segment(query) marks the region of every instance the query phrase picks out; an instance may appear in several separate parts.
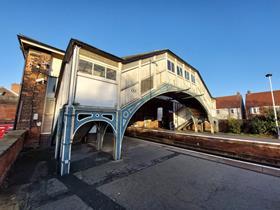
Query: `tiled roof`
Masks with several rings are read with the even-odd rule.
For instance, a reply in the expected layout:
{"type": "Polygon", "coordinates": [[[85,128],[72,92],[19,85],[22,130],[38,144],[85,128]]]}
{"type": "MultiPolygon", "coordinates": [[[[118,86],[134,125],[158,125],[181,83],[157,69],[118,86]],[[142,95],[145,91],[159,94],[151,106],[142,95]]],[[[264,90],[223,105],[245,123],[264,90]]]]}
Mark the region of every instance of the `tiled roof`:
{"type": "Polygon", "coordinates": [[[220,97],[216,97],[216,107],[217,109],[230,108],[241,108],[242,100],[242,96],[238,94],[237,95],[227,96],[220,97]]]}
{"type": "Polygon", "coordinates": [[[10,90],[4,87],[1,87],[0,85],[0,96],[5,97],[17,97],[17,94],[10,90]]]}
{"type": "MultiPolygon", "coordinates": [[[[269,91],[267,92],[262,92],[252,93],[246,94],[246,107],[255,107],[268,106],[272,106],[272,99],[271,92],[269,91]]],[[[277,91],[274,91],[275,104],[278,106],[280,106],[280,90],[275,90],[277,91]]]]}

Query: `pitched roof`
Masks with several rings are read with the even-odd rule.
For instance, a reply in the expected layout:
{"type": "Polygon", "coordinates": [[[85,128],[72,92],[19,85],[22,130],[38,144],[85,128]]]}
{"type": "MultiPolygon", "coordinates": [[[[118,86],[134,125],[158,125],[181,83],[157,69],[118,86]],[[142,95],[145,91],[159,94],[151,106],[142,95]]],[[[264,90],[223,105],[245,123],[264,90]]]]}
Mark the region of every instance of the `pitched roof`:
{"type": "Polygon", "coordinates": [[[235,95],[219,97],[216,97],[216,107],[217,109],[230,108],[241,108],[242,104],[242,96],[239,94],[235,95]]]}
{"type": "Polygon", "coordinates": [[[25,56],[25,51],[29,49],[31,47],[35,49],[37,49],[44,50],[48,52],[57,53],[63,55],[64,55],[65,51],[52,46],[41,42],[26,36],[21,34],[18,34],[17,36],[20,44],[21,49],[23,53],[24,58],[25,56]]]}
{"type": "Polygon", "coordinates": [[[138,60],[148,58],[152,56],[159,55],[164,53],[168,51],[168,49],[163,49],[161,50],[156,50],[144,53],[143,53],[132,55],[122,57],[123,61],[124,59],[123,63],[128,63],[138,60]]]}
{"type": "MultiPolygon", "coordinates": [[[[271,92],[269,91],[267,92],[263,92],[251,93],[247,93],[246,96],[246,107],[255,107],[268,106],[272,106],[272,99],[271,92]]],[[[272,92],[274,93],[274,94],[275,104],[275,105],[280,106],[280,90],[276,90],[272,92]]]]}
{"type": "Polygon", "coordinates": [[[4,87],[0,86],[0,96],[9,97],[18,97],[18,94],[11,90],[4,87]]]}

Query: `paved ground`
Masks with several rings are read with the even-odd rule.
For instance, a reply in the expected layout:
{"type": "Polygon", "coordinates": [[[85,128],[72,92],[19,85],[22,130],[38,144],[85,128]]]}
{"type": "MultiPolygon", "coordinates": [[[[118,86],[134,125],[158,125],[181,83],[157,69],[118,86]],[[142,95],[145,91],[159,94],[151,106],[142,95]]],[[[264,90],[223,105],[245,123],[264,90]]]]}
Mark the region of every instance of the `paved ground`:
{"type": "Polygon", "coordinates": [[[99,152],[85,145],[76,146],[73,151],[72,173],[68,176],[62,177],[56,176],[54,162],[50,161],[51,151],[31,151],[23,153],[13,169],[7,181],[7,187],[1,190],[0,199],[0,209],[122,209],[255,209],[280,209],[280,178],[251,171],[195,157],[181,153],[181,150],[131,138],[125,138],[123,160],[115,162],[110,160],[110,154],[99,152]]]}

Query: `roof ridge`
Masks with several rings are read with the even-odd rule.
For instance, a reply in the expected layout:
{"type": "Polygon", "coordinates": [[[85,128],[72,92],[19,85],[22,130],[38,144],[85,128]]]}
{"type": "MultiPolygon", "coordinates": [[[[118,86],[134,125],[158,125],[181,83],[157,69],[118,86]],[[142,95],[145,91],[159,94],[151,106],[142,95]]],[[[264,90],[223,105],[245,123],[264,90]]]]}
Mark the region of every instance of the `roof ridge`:
{"type": "Polygon", "coordinates": [[[133,57],[141,56],[150,54],[158,52],[162,52],[167,50],[169,49],[165,48],[163,49],[159,49],[145,52],[141,53],[134,54],[120,57],[123,58],[125,61],[125,59],[129,59],[133,57]]]}
{"type": "MultiPolygon", "coordinates": [[[[264,91],[260,92],[254,92],[246,93],[246,95],[258,94],[267,93],[271,93],[271,91],[264,91]]],[[[273,92],[276,92],[280,91],[280,90],[273,90],[273,92]]]]}

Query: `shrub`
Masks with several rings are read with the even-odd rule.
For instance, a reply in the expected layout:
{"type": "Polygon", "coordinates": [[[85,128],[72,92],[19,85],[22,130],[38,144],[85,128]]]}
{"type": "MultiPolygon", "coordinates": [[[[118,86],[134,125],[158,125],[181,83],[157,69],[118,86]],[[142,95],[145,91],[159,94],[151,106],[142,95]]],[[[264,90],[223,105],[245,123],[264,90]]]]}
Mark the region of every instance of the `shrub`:
{"type": "MultiPolygon", "coordinates": [[[[277,132],[276,126],[275,124],[275,120],[274,113],[272,109],[270,109],[266,111],[265,115],[266,117],[265,116],[266,126],[266,133],[269,134],[276,134],[277,132]]],[[[278,110],[277,115],[278,117],[280,113],[280,112],[278,110]]],[[[279,121],[279,118],[278,119],[279,121]]]]}
{"type": "Polygon", "coordinates": [[[232,119],[232,118],[228,120],[228,131],[232,133],[240,134],[241,132],[242,121],[236,119],[232,119]]]}
{"type": "Polygon", "coordinates": [[[266,121],[262,119],[259,117],[253,117],[251,120],[250,126],[251,128],[251,133],[256,134],[265,134],[267,130],[266,121]]]}

